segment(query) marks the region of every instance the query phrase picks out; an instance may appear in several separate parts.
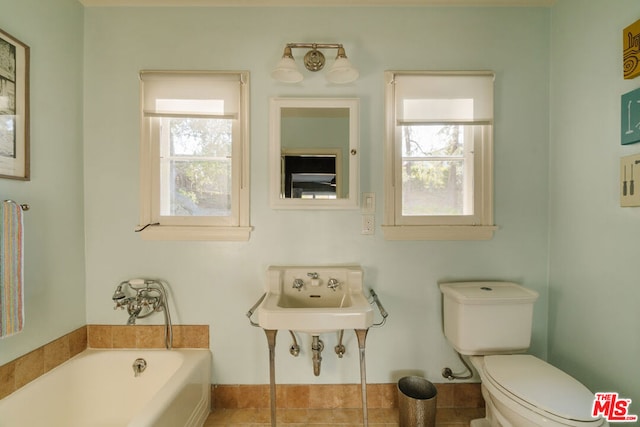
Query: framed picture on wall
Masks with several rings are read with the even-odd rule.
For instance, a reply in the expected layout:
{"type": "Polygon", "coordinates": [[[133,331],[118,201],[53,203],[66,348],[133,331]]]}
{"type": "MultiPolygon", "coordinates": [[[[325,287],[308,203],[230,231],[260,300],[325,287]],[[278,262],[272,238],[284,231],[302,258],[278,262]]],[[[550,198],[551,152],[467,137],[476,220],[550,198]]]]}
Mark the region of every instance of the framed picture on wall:
{"type": "Polygon", "coordinates": [[[640,75],[640,19],[624,29],[622,34],[623,44],[623,67],[624,79],[632,79],[640,75]]]}
{"type": "Polygon", "coordinates": [[[29,158],[29,47],[15,38],[0,29],[0,178],[6,178],[22,180],[29,180],[30,175],[29,158]]]}
{"type": "Polygon", "coordinates": [[[640,142],[640,88],[621,95],[621,144],[624,145],[640,142]]]}

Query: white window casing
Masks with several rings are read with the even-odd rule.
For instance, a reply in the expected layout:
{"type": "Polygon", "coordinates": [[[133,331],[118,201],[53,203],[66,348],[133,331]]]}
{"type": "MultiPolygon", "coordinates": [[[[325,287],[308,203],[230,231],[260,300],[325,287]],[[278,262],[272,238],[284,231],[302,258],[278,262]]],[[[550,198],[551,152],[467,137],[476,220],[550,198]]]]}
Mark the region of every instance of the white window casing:
{"type": "Polygon", "coordinates": [[[385,143],[384,178],[385,192],[383,232],[387,240],[490,240],[496,228],[493,223],[493,90],[494,74],[490,72],[403,72],[387,71],[385,75],[385,143]],[[424,200],[404,186],[403,169],[410,169],[410,164],[426,165],[455,162],[462,171],[460,179],[461,192],[458,211],[452,212],[448,206],[439,207],[436,198],[424,200]],[[463,147],[454,155],[440,154],[434,155],[421,153],[417,154],[406,153],[407,140],[412,140],[410,132],[420,132],[426,129],[456,129],[457,140],[463,147]],[[426,205],[414,211],[407,205],[420,204],[426,205]]]}
{"type": "Polygon", "coordinates": [[[140,75],[141,86],[140,203],[140,223],[137,230],[145,240],[248,240],[252,228],[249,223],[249,72],[203,71],[142,71],[140,75]],[[186,194],[185,189],[196,185],[191,181],[200,183],[194,191],[186,194]],[[172,129],[179,135],[172,137],[172,129]],[[219,171],[211,177],[212,170],[219,171]]]}

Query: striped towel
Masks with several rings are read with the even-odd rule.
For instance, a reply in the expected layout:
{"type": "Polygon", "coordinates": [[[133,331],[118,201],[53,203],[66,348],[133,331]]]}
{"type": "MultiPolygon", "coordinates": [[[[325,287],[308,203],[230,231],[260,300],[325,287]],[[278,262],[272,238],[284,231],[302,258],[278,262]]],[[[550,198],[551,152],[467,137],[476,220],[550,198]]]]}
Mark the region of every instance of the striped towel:
{"type": "Polygon", "coordinates": [[[0,229],[0,277],[2,281],[0,285],[0,338],[6,337],[21,331],[24,323],[23,267],[23,214],[21,206],[13,201],[6,200],[0,204],[0,221],[2,221],[0,229]]]}

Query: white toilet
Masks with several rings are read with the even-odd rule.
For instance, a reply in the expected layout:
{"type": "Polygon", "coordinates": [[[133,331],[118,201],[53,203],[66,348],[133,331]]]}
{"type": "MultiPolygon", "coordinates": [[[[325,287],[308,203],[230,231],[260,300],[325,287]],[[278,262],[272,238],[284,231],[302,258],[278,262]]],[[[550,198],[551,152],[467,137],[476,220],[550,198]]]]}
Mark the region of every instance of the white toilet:
{"type": "Polygon", "coordinates": [[[486,403],[486,418],[471,421],[471,427],[495,427],[564,426],[585,427],[608,426],[606,419],[590,417],[595,395],[582,384],[564,372],[533,356],[519,353],[526,351],[530,345],[533,309],[533,305],[538,297],[537,293],[514,283],[504,282],[458,282],[439,284],[443,297],[444,333],[447,339],[460,354],[469,356],[471,362],[478,372],[482,382],[482,393],[486,403]]]}

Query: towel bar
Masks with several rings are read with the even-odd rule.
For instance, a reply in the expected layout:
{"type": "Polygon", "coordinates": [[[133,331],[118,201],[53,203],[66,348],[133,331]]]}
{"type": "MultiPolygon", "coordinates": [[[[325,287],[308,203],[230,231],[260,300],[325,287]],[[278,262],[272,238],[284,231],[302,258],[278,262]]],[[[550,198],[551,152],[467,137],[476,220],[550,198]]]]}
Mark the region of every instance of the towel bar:
{"type": "MultiPolygon", "coordinates": [[[[30,205],[26,204],[19,204],[19,205],[23,211],[27,211],[30,210],[30,205]]],[[[3,201],[10,202],[17,203],[12,200],[8,199],[7,199],[3,201]]]]}

